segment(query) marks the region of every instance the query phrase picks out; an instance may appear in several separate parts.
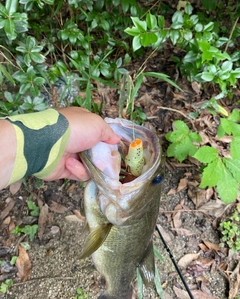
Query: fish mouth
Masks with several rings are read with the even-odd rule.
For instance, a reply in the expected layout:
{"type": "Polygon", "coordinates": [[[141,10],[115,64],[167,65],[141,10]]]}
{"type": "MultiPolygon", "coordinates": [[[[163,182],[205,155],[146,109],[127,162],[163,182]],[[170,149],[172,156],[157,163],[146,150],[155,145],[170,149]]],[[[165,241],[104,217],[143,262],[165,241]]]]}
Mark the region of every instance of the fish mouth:
{"type": "Polygon", "coordinates": [[[120,143],[117,145],[112,145],[101,142],[91,149],[80,153],[80,156],[89,173],[91,178],[95,183],[100,191],[99,200],[100,209],[110,222],[116,225],[122,225],[133,214],[136,207],[134,204],[134,200],[142,194],[155,175],[161,162],[162,155],[162,151],[158,136],[153,132],[145,127],[138,125],[132,123],[134,122],[119,118],[114,119],[106,118],[105,120],[110,126],[116,134],[120,135],[120,143]],[[121,162],[127,154],[127,150],[133,139],[133,131],[134,133],[134,138],[138,138],[142,140],[143,144],[145,164],[140,176],[130,178],[130,181],[125,181],[121,179],[122,173],[126,179],[127,172],[121,172],[121,162]]]}

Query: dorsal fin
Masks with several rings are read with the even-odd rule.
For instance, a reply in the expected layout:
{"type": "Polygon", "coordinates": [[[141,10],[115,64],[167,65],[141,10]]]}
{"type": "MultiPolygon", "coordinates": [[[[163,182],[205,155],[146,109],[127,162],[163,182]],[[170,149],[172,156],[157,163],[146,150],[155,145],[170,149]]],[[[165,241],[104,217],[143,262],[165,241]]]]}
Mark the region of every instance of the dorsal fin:
{"type": "Polygon", "coordinates": [[[87,237],[84,244],[82,252],[80,258],[81,259],[85,258],[89,256],[99,248],[103,243],[107,237],[111,229],[112,225],[113,224],[109,223],[108,224],[101,226],[91,232],[87,237]]]}

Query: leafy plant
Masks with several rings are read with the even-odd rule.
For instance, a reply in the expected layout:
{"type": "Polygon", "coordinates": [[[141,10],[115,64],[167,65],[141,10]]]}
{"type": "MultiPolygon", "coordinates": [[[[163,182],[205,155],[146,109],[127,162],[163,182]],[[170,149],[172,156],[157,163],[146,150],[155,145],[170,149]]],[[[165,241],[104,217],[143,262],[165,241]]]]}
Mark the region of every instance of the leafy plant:
{"type": "Polygon", "coordinates": [[[192,143],[195,142],[201,142],[201,138],[198,133],[192,132],[190,131],[188,127],[183,121],[177,120],[178,121],[174,121],[174,126],[176,129],[172,132],[167,133],[165,136],[168,141],[171,142],[167,150],[167,153],[168,157],[175,157],[181,162],[189,156],[193,156],[196,152],[197,151],[197,147],[192,143]]]}
{"type": "Polygon", "coordinates": [[[5,281],[1,283],[0,288],[0,292],[2,293],[6,293],[8,291],[9,287],[11,287],[13,285],[13,281],[12,279],[9,279],[5,280],[5,281]]]}
{"type": "Polygon", "coordinates": [[[223,247],[224,247],[225,242],[231,250],[235,253],[239,251],[240,249],[240,233],[239,229],[240,223],[240,215],[239,217],[240,207],[238,206],[237,206],[232,215],[220,223],[221,233],[222,234],[221,241],[223,243],[219,244],[223,247]]]}
{"type": "Polygon", "coordinates": [[[38,206],[31,200],[28,200],[27,203],[29,211],[31,216],[39,216],[40,210],[38,206]]]}
{"type": "Polygon", "coordinates": [[[36,224],[32,225],[27,225],[21,228],[18,226],[17,226],[10,232],[16,234],[19,236],[23,233],[27,235],[29,237],[30,241],[34,241],[33,240],[38,231],[38,225],[36,224]]]}
{"type": "MultiPolygon", "coordinates": [[[[221,91],[217,97],[222,99],[225,95],[232,96],[232,88],[236,87],[237,79],[240,78],[240,68],[235,66],[239,60],[239,51],[229,54],[227,52],[227,47],[233,45],[228,37],[219,36],[216,24],[212,21],[200,20],[198,14],[192,14],[193,10],[191,4],[186,2],[183,14],[179,9],[172,15],[172,23],[169,28],[165,28],[165,21],[164,16],[160,15],[156,16],[150,13],[147,14],[145,20],[135,17],[131,18],[134,26],[126,28],[125,32],[133,37],[132,46],[134,52],[142,47],[146,47],[150,46],[154,49],[161,47],[166,40],[170,39],[173,45],[179,46],[185,50],[187,54],[182,58],[172,57],[179,67],[183,75],[189,76],[190,81],[207,82],[218,85],[221,91]],[[225,50],[218,49],[226,44],[225,50]]],[[[236,28],[236,24],[233,25],[232,34],[236,28]]],[[[211,6],[213,9],[213,2],[211,6]]]]}
{"type": "Polygon", "coordinates": [[[88,294],[83,292],[82,288],[77,288],[77,293],[78,295],[73,298],[76,299],[81,299],[88,298],[88,294]]]}

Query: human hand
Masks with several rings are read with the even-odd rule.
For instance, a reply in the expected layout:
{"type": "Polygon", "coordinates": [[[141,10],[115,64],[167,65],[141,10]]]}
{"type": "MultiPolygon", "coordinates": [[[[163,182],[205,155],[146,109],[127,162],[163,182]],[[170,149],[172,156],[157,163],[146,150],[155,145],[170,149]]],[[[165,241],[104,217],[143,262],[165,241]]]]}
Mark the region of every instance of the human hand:
{"type": "Polygon", "coordinates": [[[66,108],[58,109],[58,112],[64,115],[68,120],[71,132],[69,140],[63,155],[57,166],[53,172],[43,180],[54,180],[64,178],[75,180],[85,181],[89,179],[89,175],[80,160],[78,153],[91,148],[101,141],[111,144],[117,144],[120,140],[119,136],[115,134],[108,124],[99,116],[85,109],[77,107],[70,107],[66,108]]]}

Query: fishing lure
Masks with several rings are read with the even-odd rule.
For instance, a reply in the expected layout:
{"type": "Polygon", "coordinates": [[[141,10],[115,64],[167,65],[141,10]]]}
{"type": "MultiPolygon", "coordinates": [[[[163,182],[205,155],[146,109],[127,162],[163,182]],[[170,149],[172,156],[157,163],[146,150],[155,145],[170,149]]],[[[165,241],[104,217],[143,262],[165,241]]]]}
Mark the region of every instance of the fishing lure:
{"type": "Polygon", "coordinates": [[[144,167],[144,162],[143,147],[143,143],[141,139],[136,138],[130,143],[128,153],[125,159],[126,168],[131,172],[131,174],[137,177],[141,175],[143,167],[144,167]]]}

